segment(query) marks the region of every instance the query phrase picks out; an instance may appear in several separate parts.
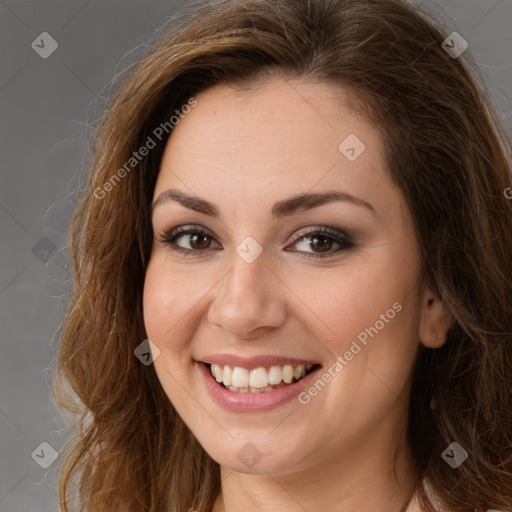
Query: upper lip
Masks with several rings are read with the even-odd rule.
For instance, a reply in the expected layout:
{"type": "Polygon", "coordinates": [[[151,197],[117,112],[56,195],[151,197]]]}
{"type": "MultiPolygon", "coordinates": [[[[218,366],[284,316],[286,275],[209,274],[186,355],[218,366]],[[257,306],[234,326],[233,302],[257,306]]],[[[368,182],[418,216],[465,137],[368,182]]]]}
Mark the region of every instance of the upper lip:
{"type": "Polygon", "coordinates": [[[239,367],[249,369],[270,366],[278,366],[290,365],[294,366],[311,364],[312,365],[320,364],[316,361],[308,359],[300,359],[277,355],[263,355],[248,357],[242,357],[232,354],[213,354],[201,358],[200,361],[209,364],[227,365],[231,367],[239,367]]]}

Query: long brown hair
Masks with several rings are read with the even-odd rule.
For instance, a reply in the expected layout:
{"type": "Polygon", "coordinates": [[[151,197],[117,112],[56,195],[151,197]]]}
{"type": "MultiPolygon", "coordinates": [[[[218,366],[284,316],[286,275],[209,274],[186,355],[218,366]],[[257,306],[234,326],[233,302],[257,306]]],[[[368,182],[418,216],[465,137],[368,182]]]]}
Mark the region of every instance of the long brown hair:
{"type": "Polygon", "coordinates": [[[191,5],[171,20],[145,57],[120,76],[107,108],[95,131],[85,190],[70,225],[69,242],[75,283],[58,350],[54,389],[59,406],[80,415],[78,434],[70,438],[60,475],[60,507],[67,512],[72,493],[69,484],[77,477],[79,511],[110,512],[129,506],[129,511],[177,512],[193,508],[200,512],[209,512],[220,489],[220,466],[208,456],[177,414],[161,386],[152,365],[146,367],[134,355],[134,350],[146,337],[142,313],[142,289],[153,238],[150,205],[166,139],[173,133],[169,125],[157,142],[154,131],[199,92],[219,82],[244,87],[268,75],[338,84],[350,91],[354,109],[381,128],[390,176],[402,193],[412,217],[421,254],[424,282],[436,290],[454,317],[446,344],[438,350],[420,349],[411,390],[408,438],[418,479],[417,489],[425,512],[434,510],[423,488],[424,478],[452,512],[512,508],[512,203],[503,192],[512,186],[511,145],[484,91],[482,77],[468,51],[453,59],[441,45],[448,34],[434,15],[399,0],[223,0],[191,5]],[[440,455],[454,441],[468,451],[468,458],[457,470],[449,466],[440,455]],[[126,165],[150,136],[157,144],[144,158],[126,165]]]}

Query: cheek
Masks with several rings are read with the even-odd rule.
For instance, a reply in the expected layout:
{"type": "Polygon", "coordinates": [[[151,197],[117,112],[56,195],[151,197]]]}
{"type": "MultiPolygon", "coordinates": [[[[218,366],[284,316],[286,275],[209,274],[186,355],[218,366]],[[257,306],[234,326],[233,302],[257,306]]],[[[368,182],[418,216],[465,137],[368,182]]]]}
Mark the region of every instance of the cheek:
{"type": "Polygon", "coordinates": [[[160,349],[163,356],[167,351],[180,351],[179,343],[185,343],[187,338],[186,334],[187,320],[193,311],[193,307],[197,302],[192,291],[184,285],[184,281],[177,276],[176,272],[171,273],[166,265],[157,257],[150,260],[145,278],[143,294],[143,314],[146,331],[148,336],[160,349]]]}
{"type": "Polygon", "coordinates": [[[299,282],[300,287],[296,292],[304,304],[311,312],[310,316],[320,320],[319,327],[325,334],[324,341],[330,345],[332,350],[336,349],[337,354],[344,347],[347,341],[354,339],[357,335],[377,322],[381,325],[380,315],[385,314],[389,309],[389,315],[385,318],[391,317],[392,321],[385,323],[386,328],[399,322],[399,316],[393,308],[395,302],[402,304],[408,292],[407,282],[393,271],[395,270],[384,264],[365,265],[343,266],[336,270],[332,269],[322,275],[317,273],[314,280],[306,279],[299,282]]]}
{"type": "Polygon", "coordinates": [[[410,263],[389,257],[376,262],[346,266],[315,280],[315,286],[305,279],[300,296],[315,314],[316,331],[322,346],[330,353],[329,358],[334,363],[341,356],[343,369],[338,364],[335,379],[340,388],[356,396],[379,394],[389,388],[398,394],[407,380],[418,345],[415,334],[417,304],[414,299],[415,267],[410,263]]]}
{"type": "Polygon", "coordinates": [[[186,354],[188,337],[186,330],[186,315],[189,308],[181,290],[182,284],[174,276],[170,274],[157,258],[151,258],[146,273],[143,292],[143,316],[147,337],[160,349],[160,355],[154,361],[154,368],[158,378],[168,398],[175,406],[180,404],[181,388],[179,384],[186,381],[186,372],[183,364],[186,354]]]}

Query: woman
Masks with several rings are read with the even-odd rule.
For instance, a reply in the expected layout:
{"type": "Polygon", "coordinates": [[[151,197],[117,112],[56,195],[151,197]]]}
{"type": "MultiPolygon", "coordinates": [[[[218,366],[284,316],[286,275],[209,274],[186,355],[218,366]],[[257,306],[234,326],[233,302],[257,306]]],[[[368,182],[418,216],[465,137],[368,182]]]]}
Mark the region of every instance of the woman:
{"type": "Polygon", "coordinates": [[[217,512],[278,510],[445,511],[459,512],[512,509],[512,387],[509,373],[512,361],[512,204],[503,193],[512,183],[510,144],[485,94],[467,69],[468,55],[459,39],[446,41],[435,21],[400,0],[220,1],[192,8],[125,79],[98,128],[86,190],[69,229],[76,286],[63,327],[55,386],[60,406],[82,414],[82,434],[72,441],[61,475],[61,507],[68,511],[68,483],[81,469],[80,510],[181,511],[217,512]]]}

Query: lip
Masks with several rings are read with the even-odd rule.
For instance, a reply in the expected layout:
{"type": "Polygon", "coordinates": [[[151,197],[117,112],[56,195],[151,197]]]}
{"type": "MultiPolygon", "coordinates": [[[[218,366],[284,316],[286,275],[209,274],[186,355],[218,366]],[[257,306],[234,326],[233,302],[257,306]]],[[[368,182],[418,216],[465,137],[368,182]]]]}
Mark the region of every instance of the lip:
{"type": "MultiPolygon", "coordinates": [[[[223,408],[229,411],[242,413],[253,412],[262,412],[271,410],[277,408],[294,399],[309,386],[311,382],[316,376],[317,372],[321,369],[320,365],[299,381],[285,387],[262,393],[242,393],[232,392],[222,387],[213,377],[210,370],[205,362],[199,361],[195,361],[194,366],[213,401],[223,408]]],[[[287,358],[286,362],[295,361],[287,358]]],[[[226,365],[226,359],[222,359],[226,365]]],[[[263,363],[258,366],[265,366],[263,363]]],[[[306,364],[302,362],[297,364],[306,364]]],[[[256,358],[261,362],[261,359],[256,358]]]]}
{"type": "Polygon", "coordinates": [[[276,365],[282,366],[286,365],[290,365],[294,366],[311,364],[316,365],[321,364],[317,361],[297,359],[274,355],[263,356],[255,356],[246,358],[231,354],[213,354],[202,358],[201,358],[200,362],[211,364],[217,364],[222,366],[227,365],[233,367],[239,367],[248,369],[252,369],[260,367],[268,367],[276,365]]]}

